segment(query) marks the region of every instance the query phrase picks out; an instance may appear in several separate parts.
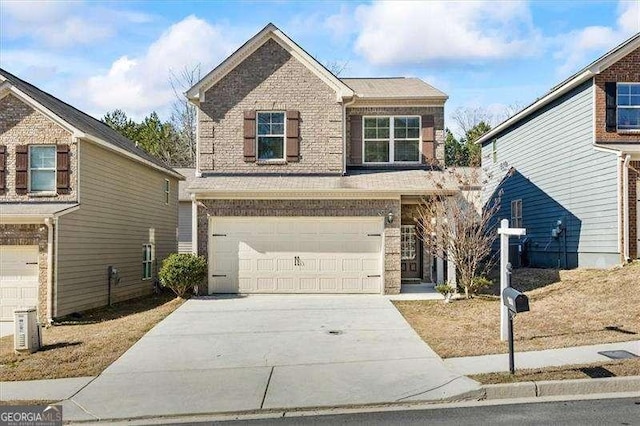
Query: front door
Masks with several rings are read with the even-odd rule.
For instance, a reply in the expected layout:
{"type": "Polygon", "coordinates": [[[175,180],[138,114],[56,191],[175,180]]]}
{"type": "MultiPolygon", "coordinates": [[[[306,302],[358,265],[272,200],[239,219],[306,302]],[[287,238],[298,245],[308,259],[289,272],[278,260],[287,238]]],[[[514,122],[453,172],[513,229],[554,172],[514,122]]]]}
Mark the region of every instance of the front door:
{"type": "Polygon", "coordinates": [[[421,243],[416,235],[416,229],[415,225],[401,225],[401,278],[404,280],[410,280],[414,279],[418,280],[422,278],[421,268],[421,262],[422,258],[421,253],[421,243]]]}

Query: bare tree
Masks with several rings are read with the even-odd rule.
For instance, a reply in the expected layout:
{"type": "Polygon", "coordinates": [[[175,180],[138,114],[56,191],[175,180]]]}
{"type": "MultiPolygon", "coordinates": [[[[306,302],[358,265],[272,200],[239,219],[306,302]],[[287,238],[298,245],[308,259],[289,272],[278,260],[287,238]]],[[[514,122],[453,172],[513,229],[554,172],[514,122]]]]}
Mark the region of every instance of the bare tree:
{"type": "Polygon", "coordinates": [[[485,107],[459,107],[451,114],[451,118],[458,127],[463,137],[465,135],[479,124],[482,123],[490,124],[492,121],[492,115],[485,107]]]}
{"type": "Polygon", "coordinates": [[[341,74],[348,68],[349,62],[348,60],[342,61],[335,60],[331,60],[326,63],[325,66],[328,70],[336,76],[338,76],[341,74]]]}
{"type": "Polygon", "coordinates": [[[482,183],[480,169],[464,170],[449,169],[435,181],[436,187],[443,188],[455,185],[461,190],[454,195],[436,195],[423,198],[418,206],[415,219],[419,235],[430,252],[435,256],[453,262],[458,273],[458,282],[465,292],[465,297],[469,298],[488,282],[480,278],[488,273],[496,260],[492,253],[492,246],[497,237],[495,215],[499,208],[500,196],[494,197],[486,206],[480,206],[479,194],[475,191],[469,191],[469,188],[480,188],[482,183]]]}
{"type": "Polygon", "coordinates": [[[197,109],[186,97],[185,92],[194,85],[201,79],[201,72],[200,63],[192,68],[185,67],[177,73],[171,70],[170,83],[176,100],[173,102],[170,120],[176,131],[177,139],[177,148],[184,159],[180,165],[193,167],[195,165],[196,153],[197,127],[197,109]]]}

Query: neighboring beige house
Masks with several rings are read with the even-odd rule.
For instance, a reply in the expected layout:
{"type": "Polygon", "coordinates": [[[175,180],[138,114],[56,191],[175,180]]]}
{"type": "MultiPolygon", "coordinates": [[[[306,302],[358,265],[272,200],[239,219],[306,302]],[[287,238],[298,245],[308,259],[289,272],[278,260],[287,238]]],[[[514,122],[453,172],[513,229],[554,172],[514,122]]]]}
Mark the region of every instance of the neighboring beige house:
{"type": "Polygon", "coordinates": [[[178,213],[178,253],[192,253],[192,237],[193,209],[191,196],[187,191],[188,186],[195,176],[195,168],[175,168],[176,171],[186,178],[185,180],[179,182],[178,202],[179,206],[178,213]]]}
{"type": "Polygon", "coordinates": [[[193,250],[209,259],[208,293],[399,293],[402,282],[430,281],[434,274],[440,282],[444,277],[444,265],[439,261],[432,276],[432,258],[416,237],[414,211],[417,201],[424,195],[458,193],[456,183],[434,184],[443,176],[438,166],[444,164],[444,105],[448,95],[416,78],[338,78],[270,23],[187,92],[188,97],[198,108],[198,152],[195,176],[188,189],[198,216],[192,230],[195,241],[193,250]]]}
{"type": "Polygon", "coordinates": [[[40,320],[48,320],[152,292],[159,261],[176,250],[178,183],[182,176],[145,152],[106,125],[5,71],[0,69],[0,321],[11,321],[15,307],[37,305],[40,320]],[[108,271],[114,269],[113,279],[109,280],[108,271]]]}

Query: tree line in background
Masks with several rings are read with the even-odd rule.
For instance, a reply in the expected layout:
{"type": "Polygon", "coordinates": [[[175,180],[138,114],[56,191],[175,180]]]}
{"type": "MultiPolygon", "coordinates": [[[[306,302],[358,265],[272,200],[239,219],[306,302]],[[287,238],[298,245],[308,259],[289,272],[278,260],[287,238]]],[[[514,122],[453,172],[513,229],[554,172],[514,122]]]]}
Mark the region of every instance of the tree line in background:
{"type": "Polygon", "coordinates": [[[195,166],[196,146],[197,112],[195,106],[189,102],[184,93],[188,89],[200,80],[200,69],[199,65],[193,68],[184,68],[180,73],[171,73],[170,82],[175,98],[169,120],[163,121],[155,111],[143,118],[140,122],[136,122],[120,109],[109,112],[103,117],[102,121],[121,134],[136,143],[139,147],[173,167],[191,167],[195,166]]]}

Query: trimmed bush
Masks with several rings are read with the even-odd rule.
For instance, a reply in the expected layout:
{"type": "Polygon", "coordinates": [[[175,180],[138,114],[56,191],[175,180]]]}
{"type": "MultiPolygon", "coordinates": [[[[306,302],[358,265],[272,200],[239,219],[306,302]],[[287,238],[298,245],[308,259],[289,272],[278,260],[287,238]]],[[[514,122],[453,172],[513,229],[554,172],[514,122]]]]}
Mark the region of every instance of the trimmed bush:
{"type": "Polygon", "coordinates": [[[168,288],[174,292],[178,298],[182,298],[197,285],[200,285],[206,277],[207,273],[207,264],[204,258],[192,254],[182,253],[173,253],[164,260],[158,275],[162,286],[168,288]]]}

